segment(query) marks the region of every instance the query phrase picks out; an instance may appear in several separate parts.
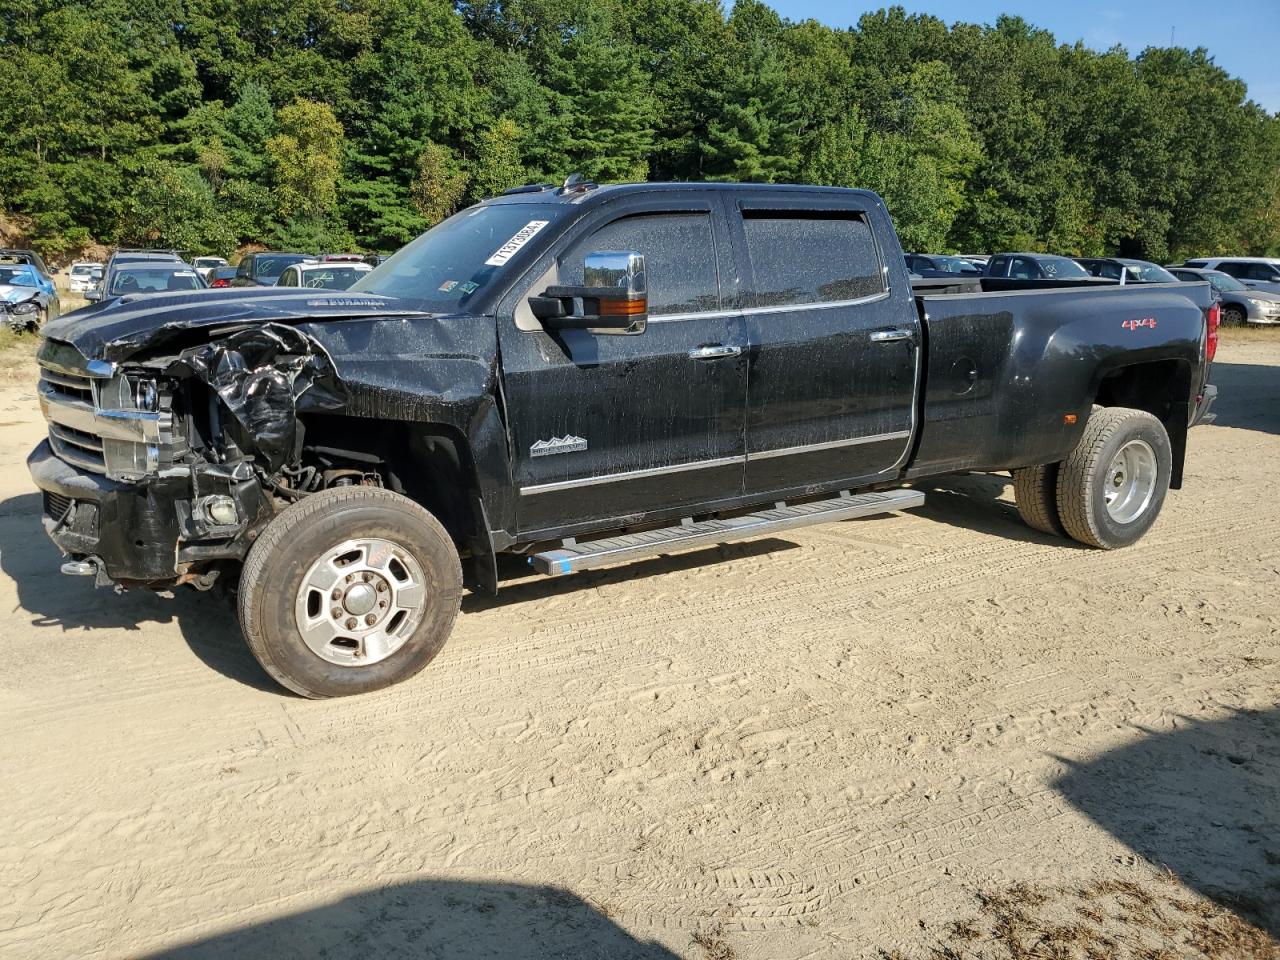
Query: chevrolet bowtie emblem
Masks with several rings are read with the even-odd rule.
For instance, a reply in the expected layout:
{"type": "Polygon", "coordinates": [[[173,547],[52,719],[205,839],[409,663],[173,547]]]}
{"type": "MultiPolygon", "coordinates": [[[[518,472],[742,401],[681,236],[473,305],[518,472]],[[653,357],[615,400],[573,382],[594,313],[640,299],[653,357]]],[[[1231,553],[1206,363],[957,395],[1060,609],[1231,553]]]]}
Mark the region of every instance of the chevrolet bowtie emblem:
{"type": "Polygon", "coordinates": [[[541,440],[534,443],[530,449],[530,456],[535,457],[585,451],[588,447],[588,440],[577,436],[570,435],[563,437],[554,437],[549,440],[541,440]]]}

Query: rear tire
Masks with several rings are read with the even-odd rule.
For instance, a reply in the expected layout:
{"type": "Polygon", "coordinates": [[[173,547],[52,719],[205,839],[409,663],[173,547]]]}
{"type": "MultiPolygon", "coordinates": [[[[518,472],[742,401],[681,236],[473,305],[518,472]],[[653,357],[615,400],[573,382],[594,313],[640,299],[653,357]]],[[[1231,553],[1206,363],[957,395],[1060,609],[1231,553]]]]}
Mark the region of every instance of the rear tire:
{"type": "Polygon", "coordinates": [[[1023,521],[1031,528],[1050,535],[1062,536],[1064,531],[1058,516],[1057,490],[1059,463],[1051,463],[1012,470],[1016,506],[1023,521]]]}
{"type": "Polygon", "coordinates": [[[238,604],[241,627],[249,647],[268,674],[285,687],[307,698],[326,698],[364,693],[403,681],[421,671],[439,652],[451,632],[461,602],[462,580],[459,556],[447,532],[430,513],[406,497],[377,487],[339,487],[316,493],[288,507],[271,521],[250,550],[240,577],[238,604]]]}
{"type": "Polygon", "coordinates": [[[1134,543],[1149,530],[1161,510],[1170,482],[1172,455],[1170,441],[1162,423],[1149,413],[1127,407],[1094,408],[1078,445],[1060,466],[1057,491],[1058,516],[1067,534],[1079,542],[1102,549],[1114,549],[1134,543]]]}

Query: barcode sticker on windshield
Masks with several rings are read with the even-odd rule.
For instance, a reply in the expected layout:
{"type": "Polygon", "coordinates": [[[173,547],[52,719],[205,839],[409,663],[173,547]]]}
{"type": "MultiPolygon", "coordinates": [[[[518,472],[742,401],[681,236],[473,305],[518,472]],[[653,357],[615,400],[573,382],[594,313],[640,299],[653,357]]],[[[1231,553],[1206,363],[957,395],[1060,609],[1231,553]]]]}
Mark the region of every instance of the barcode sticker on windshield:
{"type": "Polygon", "coordinates": [[[505,243],[489,258],[485,261],[485,265],[494,266],[503,266],[531,239],[543,228],[548,225],[549,221],[543,220],[530,221],[505,243]]]}

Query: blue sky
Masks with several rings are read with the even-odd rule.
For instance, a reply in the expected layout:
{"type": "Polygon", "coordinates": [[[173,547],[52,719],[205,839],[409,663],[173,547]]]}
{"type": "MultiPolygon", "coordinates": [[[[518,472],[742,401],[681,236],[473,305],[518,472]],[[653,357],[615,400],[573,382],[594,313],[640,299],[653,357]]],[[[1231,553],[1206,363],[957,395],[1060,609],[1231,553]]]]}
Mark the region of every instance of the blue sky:
{"type": "MultiPolygon", "coordinates": [[[[1040,3],[982,0],[898,0],[911,13],[932,14],[947,22],[993,23],[1001,13],[1015,14],[1054,33],[1059,42],[1082,40],[1090,47],[1106,49],[1120,43],[1134,56],[1147,46],[1169,46],[1171,29],[1176,46],[1205,47],[1219,66],[1248,83],[1249,96],[1273,112],[1280,111],[1280,2],[1276,0],[1226,0],[1220,3],[1183,0],[1054,0],[1040,3]]],[[[805,0],[766,0],[785,17],[794,20],[813,18],[834,27],[852,26],[864,12],[891,5],[805,0]]]]}

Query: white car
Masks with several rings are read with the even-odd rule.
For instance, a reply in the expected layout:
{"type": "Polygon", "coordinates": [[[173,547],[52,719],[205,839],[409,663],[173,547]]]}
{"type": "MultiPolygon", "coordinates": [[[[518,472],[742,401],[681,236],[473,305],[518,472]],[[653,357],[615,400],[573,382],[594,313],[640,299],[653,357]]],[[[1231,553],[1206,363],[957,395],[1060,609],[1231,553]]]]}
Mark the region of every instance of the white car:
{"type": "Polygon", "coordinates": [[[337,262],[303,262],[292,265],[285,269],[275,285],[281,287],[298,287],[341,290],[347,289],[374,268],[368,264],[360,262],[335,261],[337,262]]]}
{"type": "Polygon", "coordinates": [[[213,256],[204,256],[195,258],[190,262],[192,266],[207,282],[213,270],[219,267],[228,266],[228,262],[225,258],[213,256]]]}
{"type": "Polygon", "coordinates": [[[69,278],[68,283],[69,292],[83,294],[92,289],[98,283],[93,273],[97,271],[99,278],[103,269],[103,264],[89,261],[78,261],[72,263],[67,272],[69,278]]]}
{"type": "Polygon", "coordinates": [[[1183,263],[1185,267],[1220,271],[1236,278],[1249,287],[1272,293],[1280,293],[1280,258],[1256,257],[1213,257],[1188,259],[1183,263]]]}

